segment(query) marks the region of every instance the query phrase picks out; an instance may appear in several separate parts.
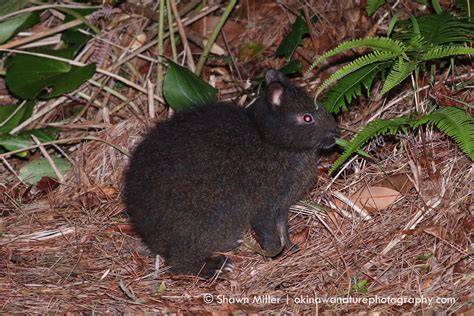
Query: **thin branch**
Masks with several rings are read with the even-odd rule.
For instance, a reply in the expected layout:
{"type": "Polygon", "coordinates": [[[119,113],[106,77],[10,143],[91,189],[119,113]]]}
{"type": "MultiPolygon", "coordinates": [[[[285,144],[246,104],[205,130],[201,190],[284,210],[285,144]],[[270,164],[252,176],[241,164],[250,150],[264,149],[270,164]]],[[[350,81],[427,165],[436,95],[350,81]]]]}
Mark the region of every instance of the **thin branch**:
{"type": "Polygon", "coordinates": [[[195,74],[199,76],[201,72],[208,55],[222,28],[235,5],[238,0],[231,0],[228,4],[223,13],[207,42],[204,48],[197,65],[195,70],[195,74]]]}
{"type": "Polygon", "coordinates": [[[170,0],[170,4],[172,9],[173,15],[174,15],[180,36],[182,42],[187,56],[187,60],[190,70],[194,72],[196,68],[191,51],[189,45],[182,21],[181,20],[176,4],[174,0],[170,0]]]}
{"type": "Polygon", "coordinates": [[[163,63],[164,41],[164,8],[165,0],[160,0],[159,7],[159,15],[158,32],[157,55],[157,83],[155,88],[155,92],[158,96],[162,97],[162,92],[163,72],[163,63]]]}
{"type": "Polygon", "coordinates": [[[31,136],[34,141],[38,146],[42,154],[48,162],[55,173],[59,181],[59,183],[64,183],[64,177],[60,171],[57,167],[55,163],[44,147],[43,145],[35,135],[31,135],[31,136]]]}
{"type": "Polygon", "coordinates": [[[129,157],[131,156],[129,152],[125,149],[120,147],[105,140],[92,136],[87,136],[83,137],[76,137],[46,142],[40,144],[30,146],[0,154],[0,159],[2,158],[11,156],[17,153],[39,148],[41,146],[47,146],[55,144],[60,144],[75,143],[87,140],[98,141],[106,144],[112,147],[121,153],[129,157]]]}

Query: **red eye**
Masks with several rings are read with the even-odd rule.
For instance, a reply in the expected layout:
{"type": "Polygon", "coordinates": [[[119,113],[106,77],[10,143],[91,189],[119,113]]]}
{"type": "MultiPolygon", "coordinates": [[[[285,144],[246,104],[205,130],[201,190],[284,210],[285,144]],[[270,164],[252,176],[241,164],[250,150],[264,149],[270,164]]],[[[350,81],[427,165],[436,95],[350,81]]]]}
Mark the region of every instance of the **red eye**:
{"type": "Polygon", "coordinates": [[[308,114],[304,114],[303,117],[303,121],[306,123],[312,123],[313,121],[314,120],[312,115],[308,114]]]}

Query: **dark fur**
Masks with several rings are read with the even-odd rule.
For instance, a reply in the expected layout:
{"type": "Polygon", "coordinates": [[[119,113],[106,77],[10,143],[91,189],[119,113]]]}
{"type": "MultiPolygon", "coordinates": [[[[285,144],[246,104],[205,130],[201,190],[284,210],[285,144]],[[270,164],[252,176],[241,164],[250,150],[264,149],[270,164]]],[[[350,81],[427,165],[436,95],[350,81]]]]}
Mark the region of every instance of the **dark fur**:
{"type": "Polygon", "coordinates": [[[175,274],[197,274],[206,263],[200,275],[209,278],[219,269],[226,258],[212,254],[229,250],[237,246],[245,231],[252,228],[265,254],[269,256],[276,256],[286,247],[292,246],[288,236],[288,208],[302,198],[312,186],[320,149],[330,147],[339,131],[334,120],[321,106],[315,107],[313,100],[302,90],[294,86],[277,71],[271,70],[266,73],[267,93],[263,99],[246,110],[230,103],[219,103],[202,106],[189,111],[176,113],[172,119],[157,124],[135,151],[126,175],[125,200],[129,214],[137,232],[151,251],[164,257],[175,274]],[[297,124],[295,118],[309,112],[315,119],[315,124],[297,124]],[[283,92],[279,105],[271,102],[279,92],[283,92]]]}

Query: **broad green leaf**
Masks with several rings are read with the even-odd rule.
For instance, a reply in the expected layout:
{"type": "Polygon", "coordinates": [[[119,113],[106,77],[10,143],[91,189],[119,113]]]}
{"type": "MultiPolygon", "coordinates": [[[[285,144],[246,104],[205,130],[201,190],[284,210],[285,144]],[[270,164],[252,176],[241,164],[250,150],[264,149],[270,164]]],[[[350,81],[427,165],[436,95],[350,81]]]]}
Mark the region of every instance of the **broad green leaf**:
{"type": "Polygon", "coordinates": [[[368,0],[367,3],[366,9],[368,16],[371,16],[378,8],[384,4],[385,4],[385,0],[368,0]]]}
{"type": "Polygon", "coordinates": [[[0,106],[0,134],[9,132],[31,116],[35,102],[33,101],[28,101],[22,105],[14,105],[0,106]]]}
{"type": "Polygon", "coordinates": [[[290,59],[294,52],[301,42],[303,36],[309,33],[309,29],[305,20],[302,16],[297,16],[297,17],[291,28],[291,30],[284,38],[277,49],[276,56],[283,56],[288,62],[290,59]]]}
{"type": "Polygon", "coordinates": [[[437,14],[441,14],[443,11],[440,5],[439,0],[432,0],[432,4],[434,9],[436,13],[437,14]]]}
{"type": "MultiPolygon", "coordinates": [[[[19,32],[39,22],[39,15],[36,13],[25,13],[25,14],[14,16],[9,19],[0,21],[0,44],[5,42],[19,32]]],[[[12,13],[24,8],[27,3],[27,0],[2,0],[0,3],[0,17],[5,16],[8,14],[12,13]]]]}
{"type": "Polygon", "coordinates": [[[301,71],[302,67],[301,63],[298,60],[294,59],[287,63],[281,68],[279,70],[282,74],[287,75],[298,73],[301,71]]]}
{"type": "MultiPolygon", "coordinates": [[[[18,55],[10,58],[8,65],[6,76],[6,82],[10,91],[17,96],[23,99],[34,99],[38,98],[45,99],[53,98],[62,94],[70,92],[76,89],[89,79],[95,73],[96,67],[92,64],[82,67],[72,66],[67,63],[49,59],[28,55],[18,55]]],[[[58,55],[62,53],[68,55],[72,53],[70,49],[61,51],[51,51],[51,54],[58,55]]]]}
{"type": "Polygon", "coordinates": [[[5,42],[17,34],[21,31],[27,29],[36,24],[40,22],[40,18],[39,13],[33,12],[31,13],[27,13],[16,16],[9,19],[5,21],[0,22],[0,44],[5,42]]]}
{"type": "MultiPolygon", "coordinates": [[[[59,57],[66,59],[72,59],[77,54],[80,49],[91,37],[80,32],[74,29],[69,29],[62,34],[61,39],[67,47],[55,50],[44,48],[38,48],[29,50],[29,52],[35,53],[39,53],[52,56],[59,57]]],[[[16,59],[12,58],[6,61],[10,63],[16,59]]],[[[41,58],[40,56],[36,58],[41,58]]]]}
{"type": "Polygon", "coordinates": [[[0,2],[0,17],[16,11],[21,9],[27,4],[27,0],[2,0],[2,2],[0,2]]]}
{"type": "MultiPolygon", "coordinates": [[[[25,182],[29,184],[35,184],[40,181],[42,177],[49,177],[57,179],[56,175],[54,171],[48,161],[44,157],[36,160],[29,162],[20,169],[19,173],[19,177],[25,182]]],[[[67,173],[71,168],[71,165],[66,159],[59,157],[51,157],[53,161],[58,169],[63,175],[67,173]]]]}
{"type": "Polygon", "coordinates": [[[190,71],[174,63],[170,62],[167,73],[164,80],[163,92],[165,100],[171,108],[178,112],[192,107],[197,105],[201,105],[214,102],[216,99],[217,90],[190,71]]]}
{"type": "Polygon", "coordinates": [[[73,52],[73,56],[69,57],[69,59],[71,59],[77,52],[88,40],[92,38],[92,36],[82,33],[75,29],[70,29],[62,33],[61,40],[68,45],[68,48],[74,47],[75,51],[73,52]]]}
{"type": "MultiPolygon", "coordinates": [[[[32,145],[33,143],[31,136],[32,135],[36,136],[41,142],[46,142],[50,141],[55,140],[58,134],[57,129],[53,128],[44,128],[22,132],[16,135],[4,134],[0,134],[0,145],[8,151],[12,151],[20,149],[25,148],[32,145]]],[[[25,157],[27,153],[23,152],[18,155],[21,157],[25,157]]]]}
{"type": "MultiPolygon", "coordinates": [[[[91,14],[96,11],[97,11],[97,8],[86,8],[82,9],[68,9],[71,11],[75,12],[75,13],[84,17],[91,14]]],[[[77,19],[74,15],[67,13],[69,12],[61,11],[65,14],[64,23],[66,23],[77,19]]],[[[76,29],[80,27],[83,27],[81,26],[77,26],[76,29]]]]}

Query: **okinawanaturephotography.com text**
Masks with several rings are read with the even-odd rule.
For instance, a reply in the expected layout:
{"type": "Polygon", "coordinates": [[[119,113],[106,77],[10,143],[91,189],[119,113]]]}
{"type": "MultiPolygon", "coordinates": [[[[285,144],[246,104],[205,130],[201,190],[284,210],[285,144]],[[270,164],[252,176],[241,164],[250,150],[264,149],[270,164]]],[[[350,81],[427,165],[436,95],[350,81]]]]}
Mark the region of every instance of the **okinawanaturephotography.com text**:
{"type": "Polygon", "coordinates": [[[415,297],[397,297],[385,296],[363,297],[326,297],[304,296],[288,296],[278,297],[270,295],[246,296],[216,295],[211,294],[203,294],[203,301],[208,304],[216,303],[219,304],[248,304],[252,305],[285,304],[311,305],[322,304],[362,304],[371,305],[388,304],[392,305],[415,304],[415,305],[422,304],[426,305],[441,304],[451,304],[455,303],[456,299],[452,297],[429,297],[425,296],[415,297]]]}

